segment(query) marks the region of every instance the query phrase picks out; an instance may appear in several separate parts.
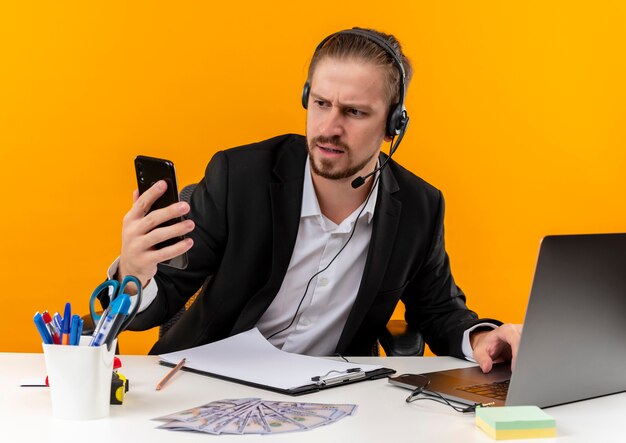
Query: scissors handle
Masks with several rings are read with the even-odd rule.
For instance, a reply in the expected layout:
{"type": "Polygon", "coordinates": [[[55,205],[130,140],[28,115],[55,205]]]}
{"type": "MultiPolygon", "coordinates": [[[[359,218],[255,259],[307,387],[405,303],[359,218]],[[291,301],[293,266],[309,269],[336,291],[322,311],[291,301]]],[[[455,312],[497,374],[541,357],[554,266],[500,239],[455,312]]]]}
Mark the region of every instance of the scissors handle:
{"type": "Polygon", "coordinates": [[[126,328],[134,318],[140,306],[142,298],[142,287],[140,282],[136,277],[129,275],[122,280],[121,284],[115,280],[109,280],[105,281],[96,287],[92,294],[89,304],[90,312],[94,325],[98,324],[102,316],[97,314],[95,311],[95,301],[97,297],[102,291],[107,290],[109,291],[110,301],[109,306],[114,299],[120,295],[123,294],[128,284],[133,283],[137,289],[136,300],[133,308],[129,313],[127,317],[120,327],[120,332],[126,328]]]}
{"type": "Polygon", "coordinates": [[[101,292],[105,290],[109,291],[110,302],[117,296],[119,287],[119,283],[115,280],[106,280],[96,287],[91,296],[89,303],[90,314],[94,324],[94,326],[100,321],[101,315],[98,315],[95,311],[95,301],[97,297],[101,292]]]}

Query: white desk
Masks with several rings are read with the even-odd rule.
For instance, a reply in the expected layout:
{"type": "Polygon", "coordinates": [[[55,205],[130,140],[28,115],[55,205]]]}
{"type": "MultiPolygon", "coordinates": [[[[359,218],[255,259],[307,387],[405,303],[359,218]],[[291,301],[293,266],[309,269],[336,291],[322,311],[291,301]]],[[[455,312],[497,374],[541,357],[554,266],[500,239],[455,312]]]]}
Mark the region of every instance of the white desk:
{"type": "MultiPolygon", "coordinates": [[[[53,419],[48,388],[18,386],[21,379],[41,376],[46,373],[42,354],[0,353],[1,392],[0,409],[0,433],[3,442],[34,441],[67,443],[80,441],[87,443],[220,441],[271,442],[385,442],[494,442],[475,426],[473,414],[459,414],[446,406],[429,401],[420,401],[410,404],[404,402],[409,391],[391,385],[384,379],[353,384],[299,397],[291,397],[186,372],[180,372],[160,391],[155,391],[155,385],[170,369],[157,364],[157,358],[149,356],[121,356],[123,368],[119,371],[130,379],[130,390],[123,405],[111,407],[111,417],[90,421],[72,421],[53,419]],[[159,423],[150,419],[219,399],[257,397],[270,400],[299,400],[309,402],[354,403],[360,406],[355,416],[345,418],[331,425],[308,431],[278,435],[213,435],[177,432],[155,429],[159,423]]],[[[625,442],[626,436],[622,423],[626,414],[626,393],[547,409],[557,422],[558,438],[523,441],[544,442],[625,442]]],[[[402,372],[422,372],[472,365],[463,361],[446,357],[432,358],[352,358],[351,362],[378,363],[402,372]]]]}

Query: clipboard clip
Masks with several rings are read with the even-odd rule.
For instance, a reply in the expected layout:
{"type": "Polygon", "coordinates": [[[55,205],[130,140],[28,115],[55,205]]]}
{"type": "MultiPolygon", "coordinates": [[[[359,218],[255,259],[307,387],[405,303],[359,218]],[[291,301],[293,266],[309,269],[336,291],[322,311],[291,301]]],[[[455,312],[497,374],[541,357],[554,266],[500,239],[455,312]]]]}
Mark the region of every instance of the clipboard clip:
{"type": "Polygon", "coordinates": [[[366,377],[366,373],[360,369],[362,368],[351,368],[343,371],[332,370],[323,375],[319,376],[315,376],[310,379],[317,385],[320,386],[329,386],[342,383],[349,381],[361,379],[366,377]]]}

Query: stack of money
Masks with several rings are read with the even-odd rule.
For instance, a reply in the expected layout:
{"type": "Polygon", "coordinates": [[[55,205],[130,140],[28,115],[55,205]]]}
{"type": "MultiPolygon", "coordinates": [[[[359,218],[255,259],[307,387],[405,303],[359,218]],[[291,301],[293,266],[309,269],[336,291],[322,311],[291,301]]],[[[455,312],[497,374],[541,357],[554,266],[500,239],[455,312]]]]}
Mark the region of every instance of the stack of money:
{"type": "Polygon", "coordinates": [[[274,401],[270,401],[257,398],[245,398],[241,399],[228,399],[216,401],[207,404],[154,419],[166,422],[157,428],[179,431],[194,431],[212,434],[265,434],[304,431],[333,423],[342,418],[356,413],[357,406],[349,404],[330,404],[274,401]]]}

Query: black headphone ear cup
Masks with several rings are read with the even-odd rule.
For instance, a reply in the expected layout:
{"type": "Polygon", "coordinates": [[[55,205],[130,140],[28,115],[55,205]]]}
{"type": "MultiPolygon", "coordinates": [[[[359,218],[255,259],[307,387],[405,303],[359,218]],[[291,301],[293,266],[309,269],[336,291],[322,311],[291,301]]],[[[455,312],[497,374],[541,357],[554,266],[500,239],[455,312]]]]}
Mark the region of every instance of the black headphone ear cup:
{"type": "Polygon", "coordinates": [[[308,107],[309,96],[310,90],[310,85],[308,81],[304,84],[302,95],[302,105],[306,110],[308,107]]]}
{"type": "Polygon", "coordinates": [[[399,104],[390,109],[388,116],[386,128],[386,135],[389,137],[393,137],[399,134],[403,128],[405,119],[405,112],[402,105],[399,104]]]}

